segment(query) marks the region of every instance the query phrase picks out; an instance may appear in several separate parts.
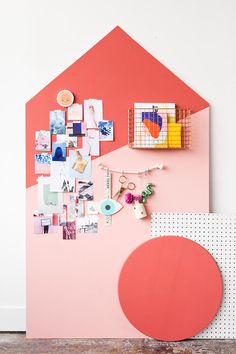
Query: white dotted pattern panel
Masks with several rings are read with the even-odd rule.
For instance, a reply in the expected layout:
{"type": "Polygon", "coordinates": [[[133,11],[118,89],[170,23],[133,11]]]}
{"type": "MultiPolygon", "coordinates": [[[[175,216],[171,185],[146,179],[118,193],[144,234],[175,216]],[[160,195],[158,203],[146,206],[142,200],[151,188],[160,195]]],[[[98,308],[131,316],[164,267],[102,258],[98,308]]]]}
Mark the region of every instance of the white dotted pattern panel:
{"type": "Polygon", "coordinates": [[[224,283],[224,298],[220,309],[217,315],[211,324],[195,338],[203,338],[236,339],[235,313],[236,295],[236,215],[227,215],[211,213],[153,213],[151,224],[151,237],[172,235],[183,236],[197,242],[210,252],[215,259],[221,271],[224,283]]]}

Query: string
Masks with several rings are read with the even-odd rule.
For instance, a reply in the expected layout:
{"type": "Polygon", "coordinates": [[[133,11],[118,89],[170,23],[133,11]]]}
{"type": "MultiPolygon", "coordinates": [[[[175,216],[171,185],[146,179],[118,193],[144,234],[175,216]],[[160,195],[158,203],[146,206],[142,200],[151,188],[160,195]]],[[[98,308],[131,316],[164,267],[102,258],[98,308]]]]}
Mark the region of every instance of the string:
{"type": "Polygon", "coordinates": [[[120,169],[122,170],[117,169],[113,169],[108,167],[102,163],[99,163],[97,166],[101,169],[107,171],[115,173],[126,174],[136,174],[138,175],[150,172],[153,170],[159,169],[161,170],[165,167],[161,164],[152,166],[152,167],[146,169],[140,170],[128,170],[120,169]]]}

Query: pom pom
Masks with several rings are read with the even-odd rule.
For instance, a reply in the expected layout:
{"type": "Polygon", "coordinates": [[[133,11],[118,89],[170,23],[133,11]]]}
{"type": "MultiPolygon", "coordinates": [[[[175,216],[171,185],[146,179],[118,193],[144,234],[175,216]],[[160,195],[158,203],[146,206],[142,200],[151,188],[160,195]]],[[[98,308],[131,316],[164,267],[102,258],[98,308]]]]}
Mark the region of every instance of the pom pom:
{"type": "Polygon", "coordinates": [[[142,201],[142,196],[140,195],[134,195],[134,199],[133,197],[134,201],[138,201],[140,204],[142,201]]]}
{"type": "Polygon", "coordinates": [[[126,193],[125,196],[125,201],[127,204],[131,204],[134,200],[134,197],[132,193],[126,193]]]}

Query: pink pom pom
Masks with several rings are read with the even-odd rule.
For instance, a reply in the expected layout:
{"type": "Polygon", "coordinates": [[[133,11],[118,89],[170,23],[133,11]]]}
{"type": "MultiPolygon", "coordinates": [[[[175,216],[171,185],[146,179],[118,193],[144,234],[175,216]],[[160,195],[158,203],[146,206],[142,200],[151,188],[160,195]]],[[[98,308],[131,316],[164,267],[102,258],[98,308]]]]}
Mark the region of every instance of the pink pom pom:
{"type": "Polygon", "coordinates": [[[140,195],[135,195],[134,198],[134,200],[139,202],[140,204],[142,201],[142,196],[140,195]]]}
{"type": "Polygon", "coordinates": [[[133,194],[129,193],[126,193],[125,196],[125,202],[129,204],[131,204],[133,202],[134,198],[133,194]]]}

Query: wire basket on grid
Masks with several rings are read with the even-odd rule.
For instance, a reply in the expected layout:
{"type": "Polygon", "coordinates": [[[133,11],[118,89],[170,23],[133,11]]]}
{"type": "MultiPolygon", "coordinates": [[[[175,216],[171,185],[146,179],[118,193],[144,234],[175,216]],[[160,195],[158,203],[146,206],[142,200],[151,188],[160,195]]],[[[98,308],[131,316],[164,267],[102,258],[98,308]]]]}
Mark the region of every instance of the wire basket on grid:
{"type": "Polygon", "coordinates": [[[128,110],[128,143],[130,148],[169,149],[191,149],[191,112],[189,109],[175,108],[166,108],[152,106],[152,108],[133,108],[128,110]]]}

